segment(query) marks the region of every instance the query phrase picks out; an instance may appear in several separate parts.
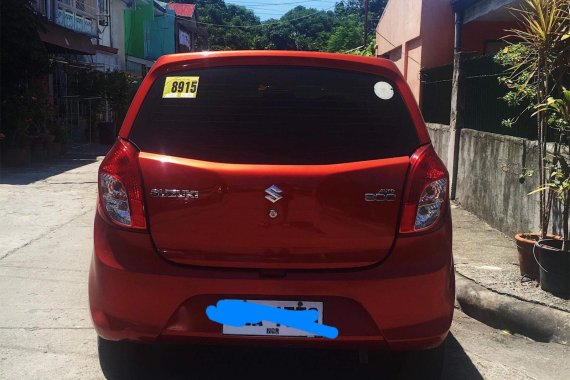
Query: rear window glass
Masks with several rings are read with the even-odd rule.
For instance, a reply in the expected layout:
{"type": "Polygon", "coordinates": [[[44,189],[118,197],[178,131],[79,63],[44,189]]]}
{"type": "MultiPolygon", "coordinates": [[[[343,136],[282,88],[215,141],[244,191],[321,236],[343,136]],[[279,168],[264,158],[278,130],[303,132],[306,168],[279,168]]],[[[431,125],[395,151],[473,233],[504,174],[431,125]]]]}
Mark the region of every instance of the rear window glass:
{"type": "Polygon", "coordinates": [[[418,137],[404,102],[393,84],[380,76],[348,71],[301,67],[247,66],[200,69],[170,73],[155,81],[145,99],[133,126],[130,138],[142,151],[215,162],[262,164],[325,164],[351,162],[410,155],[418,145],[418,137]]]}

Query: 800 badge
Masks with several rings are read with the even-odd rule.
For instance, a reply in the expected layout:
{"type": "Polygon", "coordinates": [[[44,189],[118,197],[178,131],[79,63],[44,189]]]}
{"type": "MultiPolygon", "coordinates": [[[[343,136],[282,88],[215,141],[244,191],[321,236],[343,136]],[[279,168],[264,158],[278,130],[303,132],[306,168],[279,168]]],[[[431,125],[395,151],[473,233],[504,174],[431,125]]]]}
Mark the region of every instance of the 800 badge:
{"type": "Polygon", "coordinates": [[[167,77],[165,81],[163,92],[163,98],[196,98],[198,90],[199,77],[191,76],[183,76],[181,77],[167,77]]]}

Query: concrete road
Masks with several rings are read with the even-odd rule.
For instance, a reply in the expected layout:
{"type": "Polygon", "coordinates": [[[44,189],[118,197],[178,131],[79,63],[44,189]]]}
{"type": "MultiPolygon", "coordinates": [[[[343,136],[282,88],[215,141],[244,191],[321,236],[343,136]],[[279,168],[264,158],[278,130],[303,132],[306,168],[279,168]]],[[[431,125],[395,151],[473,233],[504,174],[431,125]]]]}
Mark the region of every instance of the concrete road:
{"type": "MultiPolygon", "coordinates": [[[[96,197],[96,174],[98,162],[88,159],[68,159],[55,164],[0,175],[0,379],[94,379],[103,378],[98,361],[96,339],[88,311],[87,280],[92,241],[92,222],[96,197]]],[[[562,345],[540,343],[492,329],[457,311],[448,341],[444,375],[448,379],[570,379],[570,348],[562,345]]],[[[158,363],[164,378],[233,378],[237,375],[246,375],[250,378],[268,378],[286,374],[288,378],[305,378],[309,372],[312,378],[384,378],[381,368],[373,370],[356,364],[355,353],[296,350],[266,350],[204,349],[198,353],[185,346],[161,347],[158,363]],[[200,362],[190,360],[196,355],[200,362]]]]}

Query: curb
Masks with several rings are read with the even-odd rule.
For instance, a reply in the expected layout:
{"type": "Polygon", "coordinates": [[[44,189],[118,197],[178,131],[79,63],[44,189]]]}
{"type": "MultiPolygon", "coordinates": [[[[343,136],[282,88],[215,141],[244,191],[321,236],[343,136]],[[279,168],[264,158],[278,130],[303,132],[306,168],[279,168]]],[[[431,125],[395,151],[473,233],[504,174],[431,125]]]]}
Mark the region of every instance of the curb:
{"type": "Polygon", "coordinates": [[[526,336],[538,342],[549,342],[570,345],[570,313],[550,308],[546,306],[523,301],[506,295],[499,294],[487,289],[473,281],[468,279],[456,272],[456,299],[464,313],[494,328],[506,330],[526,336]]]}

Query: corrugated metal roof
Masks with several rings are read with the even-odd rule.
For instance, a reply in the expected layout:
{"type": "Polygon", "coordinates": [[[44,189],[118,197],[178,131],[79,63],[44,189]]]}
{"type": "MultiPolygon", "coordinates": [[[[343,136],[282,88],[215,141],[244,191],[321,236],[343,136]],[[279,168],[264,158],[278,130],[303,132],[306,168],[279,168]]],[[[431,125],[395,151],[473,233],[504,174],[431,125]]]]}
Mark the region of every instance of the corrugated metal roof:
{"type": "Polygon", "coordinates": [[[193,15],[195,11],[195,4],[190,4],[172,3],[168,3],[167,7],[175,12],[177,16],[190,18],[194,16],[193,15]]]}

